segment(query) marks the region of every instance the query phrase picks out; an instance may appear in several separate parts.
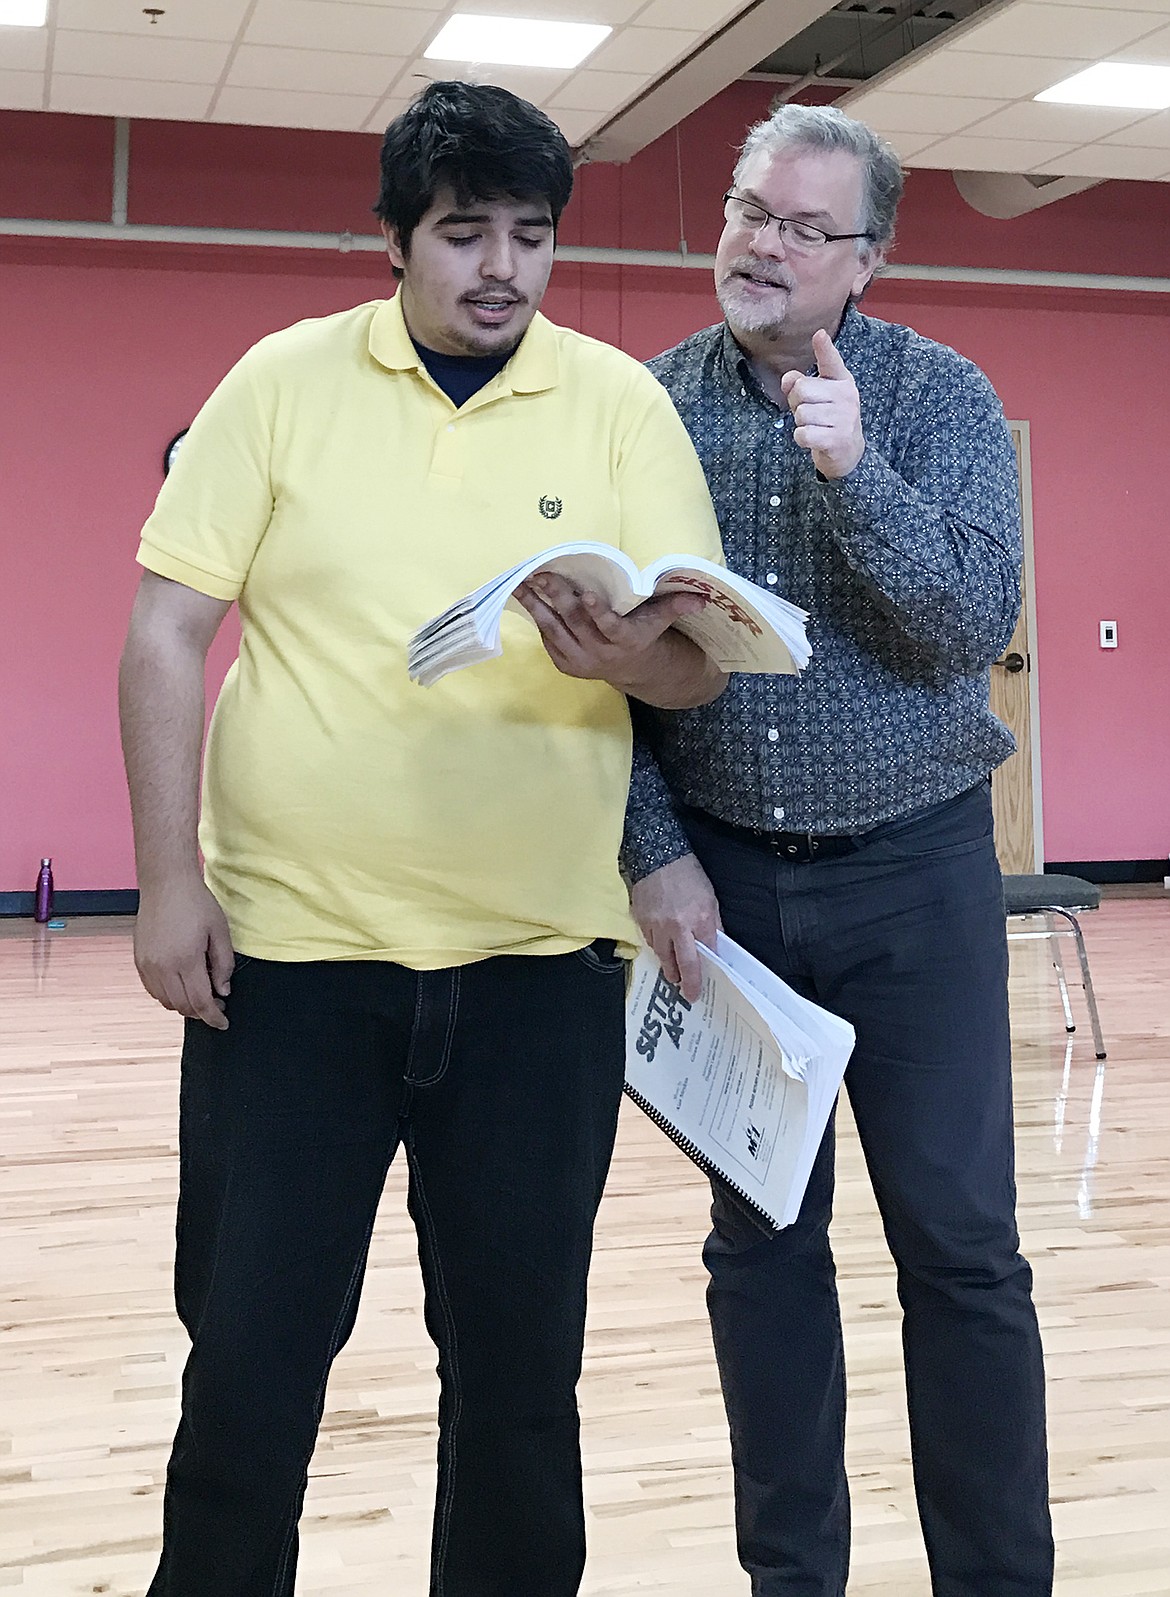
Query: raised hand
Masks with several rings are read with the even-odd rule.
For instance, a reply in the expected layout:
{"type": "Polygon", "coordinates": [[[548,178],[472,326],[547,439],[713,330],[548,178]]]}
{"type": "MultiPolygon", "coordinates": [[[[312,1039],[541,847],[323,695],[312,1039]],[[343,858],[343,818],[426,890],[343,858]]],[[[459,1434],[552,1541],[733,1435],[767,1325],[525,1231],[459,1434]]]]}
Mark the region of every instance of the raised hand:
{"type": "Polygon", "coordinates": [[[843,478],[857,466],[865,449],[858,391],[854,380],[828,333],[822,329],[813,334],[813,347],[817,368],[816,377],[790,370],[781,380],[781,387],[796,422],[793,441],[810,452],[818,471],[827,479],[843,478]]]}

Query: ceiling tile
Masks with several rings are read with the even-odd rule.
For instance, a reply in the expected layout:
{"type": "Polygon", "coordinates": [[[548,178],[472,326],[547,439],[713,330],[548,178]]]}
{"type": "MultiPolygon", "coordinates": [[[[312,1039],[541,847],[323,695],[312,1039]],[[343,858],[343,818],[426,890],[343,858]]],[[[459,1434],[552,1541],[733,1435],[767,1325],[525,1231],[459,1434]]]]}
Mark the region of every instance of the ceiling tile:
{"type": "Polygon", "coordinates": [[[1163,149],[1170,149],[1170,110],[1145,117],[1128,128],[1107,136],[1100,142],[1105,146],[1136,146],[1163,149]]]}
{"type": "Polygon", "coordinates": [[[1048,56],[1006,56],[979,52],[955,51],[943,48],[918,61],[912,56],[904,70],[894,69],[882,79],[880,88],[892,94],[904,92],[943,95],[982,95],[990,91],[1007,98],[1033,95],[1085,67],[1081,59],[1059,59],[1048,56]]]}
{"type": "Polygon", "coordinates": [[[947,170],[998,171],[1020,172],[1030,170],[1040,164],[1058,160],[1071,146],[1054,142],[986,139],[967,134],[939,140],[914,157],[909,164],[947,170]]]}
{"type": "Polygon", "coordinates": [[[572,4],[566,4],[566,0],[457,0],[451,10],[478,14],[516,16],[537,20],[577,21],[614,26],[624,24],[633,18],[644,0],[577,0],[572,4]]]}
{"type": "Polygon", "coordinates": [[[12,28],[0,27],[0,70],[36,72],[43,69],[46,61],[48,33],[46,28],[12,28]]]}
{"type": "Polygon", "coordinates": [[[605,42],[589,59],[589,65],[601,70],[649,74],[663,71],[695,46],[702,36],[694,31],[641,28],[632,25],[605,42]]]}
{"type": "Polygon", "coordinates": [[[1002,109],[1004,101],[1000,99],[953,96],[915,96],[889,93],[880,89],[861,94],[850,106],[850,112],[880,128],[884,132],[928,133],[936,135],[957,132],[1002,109]]]}
{"type": "Polygon", "coordinates": [[[0,108],[11,110],[41,110],[43,102],[44,80],[43,73],[17,71],[0,68],[0,108]]]}
{"type": "MultiPolygon", "coordinates": [[[[730,17],[744,9],[743,0],[653,0],[636,18],[638,26],[667,27],[690,29],[705,33],[722,25],[730,17]]],[[[591,10],[593,0],[587,0],[591,10]]]]}
{"type": "Polygon", "coordinates": [[[142,80],[122,81],[106,78],[53,73],[52,77],[49,110],[105,116],[174,120],[199,121],[204,119],[212,91],[207,85],[142,80]]]}
{"type": "Polygon", "coordinates": [[[130,34],[168,38],[182,37],[230,42],[235,38],[249,9],[251,0],[189,0],[181,4],[160,0],[167,13],[153,24],[143,14],[142,0],[56,0],[56,23],[58,28],[130,34]]]}
{"type": "Polygon", "coordinates": [[[892,132],[886,136],[903,162],[909,162],[911,158],[937,141],[933,135],[892,132]]]}
{"type": "MultiPolygon", "coordinates": [[[[1131,149],[1123,150],[1102,145],[1089,145],[1062,159],[1059,175],[1100,177],[1105,179],[1158,180],[1170,173],[1170,152],[1163,149],[1131,149]]],[[[1034,170],[1046,173],[1051,169],[1046,166],[1034,170]]]]}
{"type": "Polygon", "coordinates": [[[1004,108],[979,124],[977,131],[980,137],[1035,139],[1065,141],[1071,144],[1085,144],[1130,125],[1141,116],[1140,112],[1093,106],[1078,106],[1045,102],[1025,101],[1004,108]]]}
{"type": "Polygon", "coordinates": [[[1127,47],[1118,53],[1120,59],[1127,61],[1170,65],[1170,26],[1148,35],[1140,41],[1127,47]]]}
{"type": "Polygon", "coordinates": [[[627,74],[586,70],[578,70],[570,81],[552,95],[547,103],[548,109],[610,112],[623,104],[646,85],[643,74],[627,74]]]}
{"type": "Polygon", "coordinates": [[[329,0],[259,0],[244,35],[248,43],[281,45],[299,48],[375,54],[407,58],[417,53],[437,30],[438,14],[417,9],[391,8],[329,0]]]}
{"type": "MultiPolygon", "coordinates": [[[[1104,10],[1124,10],[1132,12],[1146,12],[1158,15],[1170,15],[1170,0],[1093,0],[1094,7],[1104,10]]],[[[1045,3],[1063,7],[1068,0],[1037,0],[1037,3],[1045,3]]]]}
{"type": "Polygon", "coordinates": [[[1054,53],[1066,58],[1096,60],[1157,29],[1157,18],[1149,12],[1094,9],[1086,6],[1041,4],[1039,0],[1019,0],[983,22],[977,21],[947,42],[946,50],[1039,55],[1054,53]]]}
{"type": "Polygon", "coordinates": [[[375,105],[367,116],[362,126],[363,130],[372,132],[380,136],[388,125],[407,109],[411,99],[391,96],[375,105]]]}
{"type": "Polygon", "coordinates": [[[603,116],[596,112],[563,109],[550,113],[571,145],[577,146],[584,142],[601,123],[603,116]]]}
{"type": "Polygon", "coordinates": [[[500,86],[539,106],[544,105],[571,76],[570,69],[559,69],[486,65],[476,68],[469,74],[467,64],[420,57],[396,87],[397,92],[412,94],[426,86],[426,82],[453,76],[470,76],[478,83],[500,86]]]}
{"type": "Polygon", "coordinates": [[[281,127],[294,127],[354,131],[362,128],[371,109],[369,97],[320,94],[235,87],[221,90],[211,119],[216,122],[281,127]]]}
{"type": "Polygon", "coordinates": [[[219,79],[232,48],[228,43],[133,36],[57,29],[53,60],[53,75],[60,73],[112,78],[145,79],[176,83],[182,82],[214,85],[219,79]]]}
{"type": "Polygon", "coordinates": [[[377,97],[384,96],[406,63],[404,59],[362,54],[290,49],[272,46],[243,45],[237,52],[226,81],[228,85],[377,97]]]}

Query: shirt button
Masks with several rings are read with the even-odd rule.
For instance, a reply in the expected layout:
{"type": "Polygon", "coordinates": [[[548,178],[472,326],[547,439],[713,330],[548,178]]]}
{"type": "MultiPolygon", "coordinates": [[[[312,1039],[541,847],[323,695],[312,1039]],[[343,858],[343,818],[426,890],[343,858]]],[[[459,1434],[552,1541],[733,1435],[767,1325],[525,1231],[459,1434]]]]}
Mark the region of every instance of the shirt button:
{"type": "Polygon", "coordinates": [[[772,742],[778,741],[779,736],[778,728],[772,727],[768,729],[767,736],[769,741],[772,742]]]}
{"type": "Polygon", "coordinates": [[[769,585],[776,585],[778,581],[778,577],[775,573],[769,572],[766,576],[766,583],[769,585]]]}
{"type": "Polygon", "coordinates": [[[782,428],[785,422],[781,416],[775,419],[773,424],[775,428],[782,428]]]}
{"type": "Polygon", "coordinates": [[[774,508],[779,506],[781,503],[781,499],[779,495],[772,495],[769,500],[770,506],[774,508]]]}
{"type": "Polygon", "coordinates": [[[455,429],[453,422],[452,424],[447,424],[446,429],[447,433],[452,433],[455,429]]]}
{"type": "Polygon", "coordinates": [[[785,809],[780,806],[775,806],[773,809],[773,816],[778,821],[783,820],[785,816],[785,809]]]}

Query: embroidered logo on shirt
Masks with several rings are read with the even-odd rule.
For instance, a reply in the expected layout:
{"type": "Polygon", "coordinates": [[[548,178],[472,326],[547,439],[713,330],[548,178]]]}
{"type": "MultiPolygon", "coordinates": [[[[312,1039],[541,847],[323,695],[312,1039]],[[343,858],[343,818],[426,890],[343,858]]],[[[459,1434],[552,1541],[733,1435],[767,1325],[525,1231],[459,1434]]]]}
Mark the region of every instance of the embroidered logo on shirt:
{"type": "Polygon", "coordinates": [[[539,502],[539,508],[542,515],[548,519],[555,519],[560,516],[562,509],[562,499],[555,497],[542,496],[539,502]]]}

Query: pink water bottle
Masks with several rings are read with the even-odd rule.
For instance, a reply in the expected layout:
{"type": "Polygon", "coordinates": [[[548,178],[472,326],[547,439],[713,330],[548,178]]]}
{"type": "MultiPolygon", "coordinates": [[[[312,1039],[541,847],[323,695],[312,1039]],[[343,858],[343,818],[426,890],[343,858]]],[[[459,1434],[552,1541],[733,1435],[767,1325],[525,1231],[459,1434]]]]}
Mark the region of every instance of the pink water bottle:
{"type": "Polygon", "coordinates": [[[35,921],[42,924],[48,922],[52,916],[54,887],[51,858],[42,858],[35,891],[35,921]]]}

